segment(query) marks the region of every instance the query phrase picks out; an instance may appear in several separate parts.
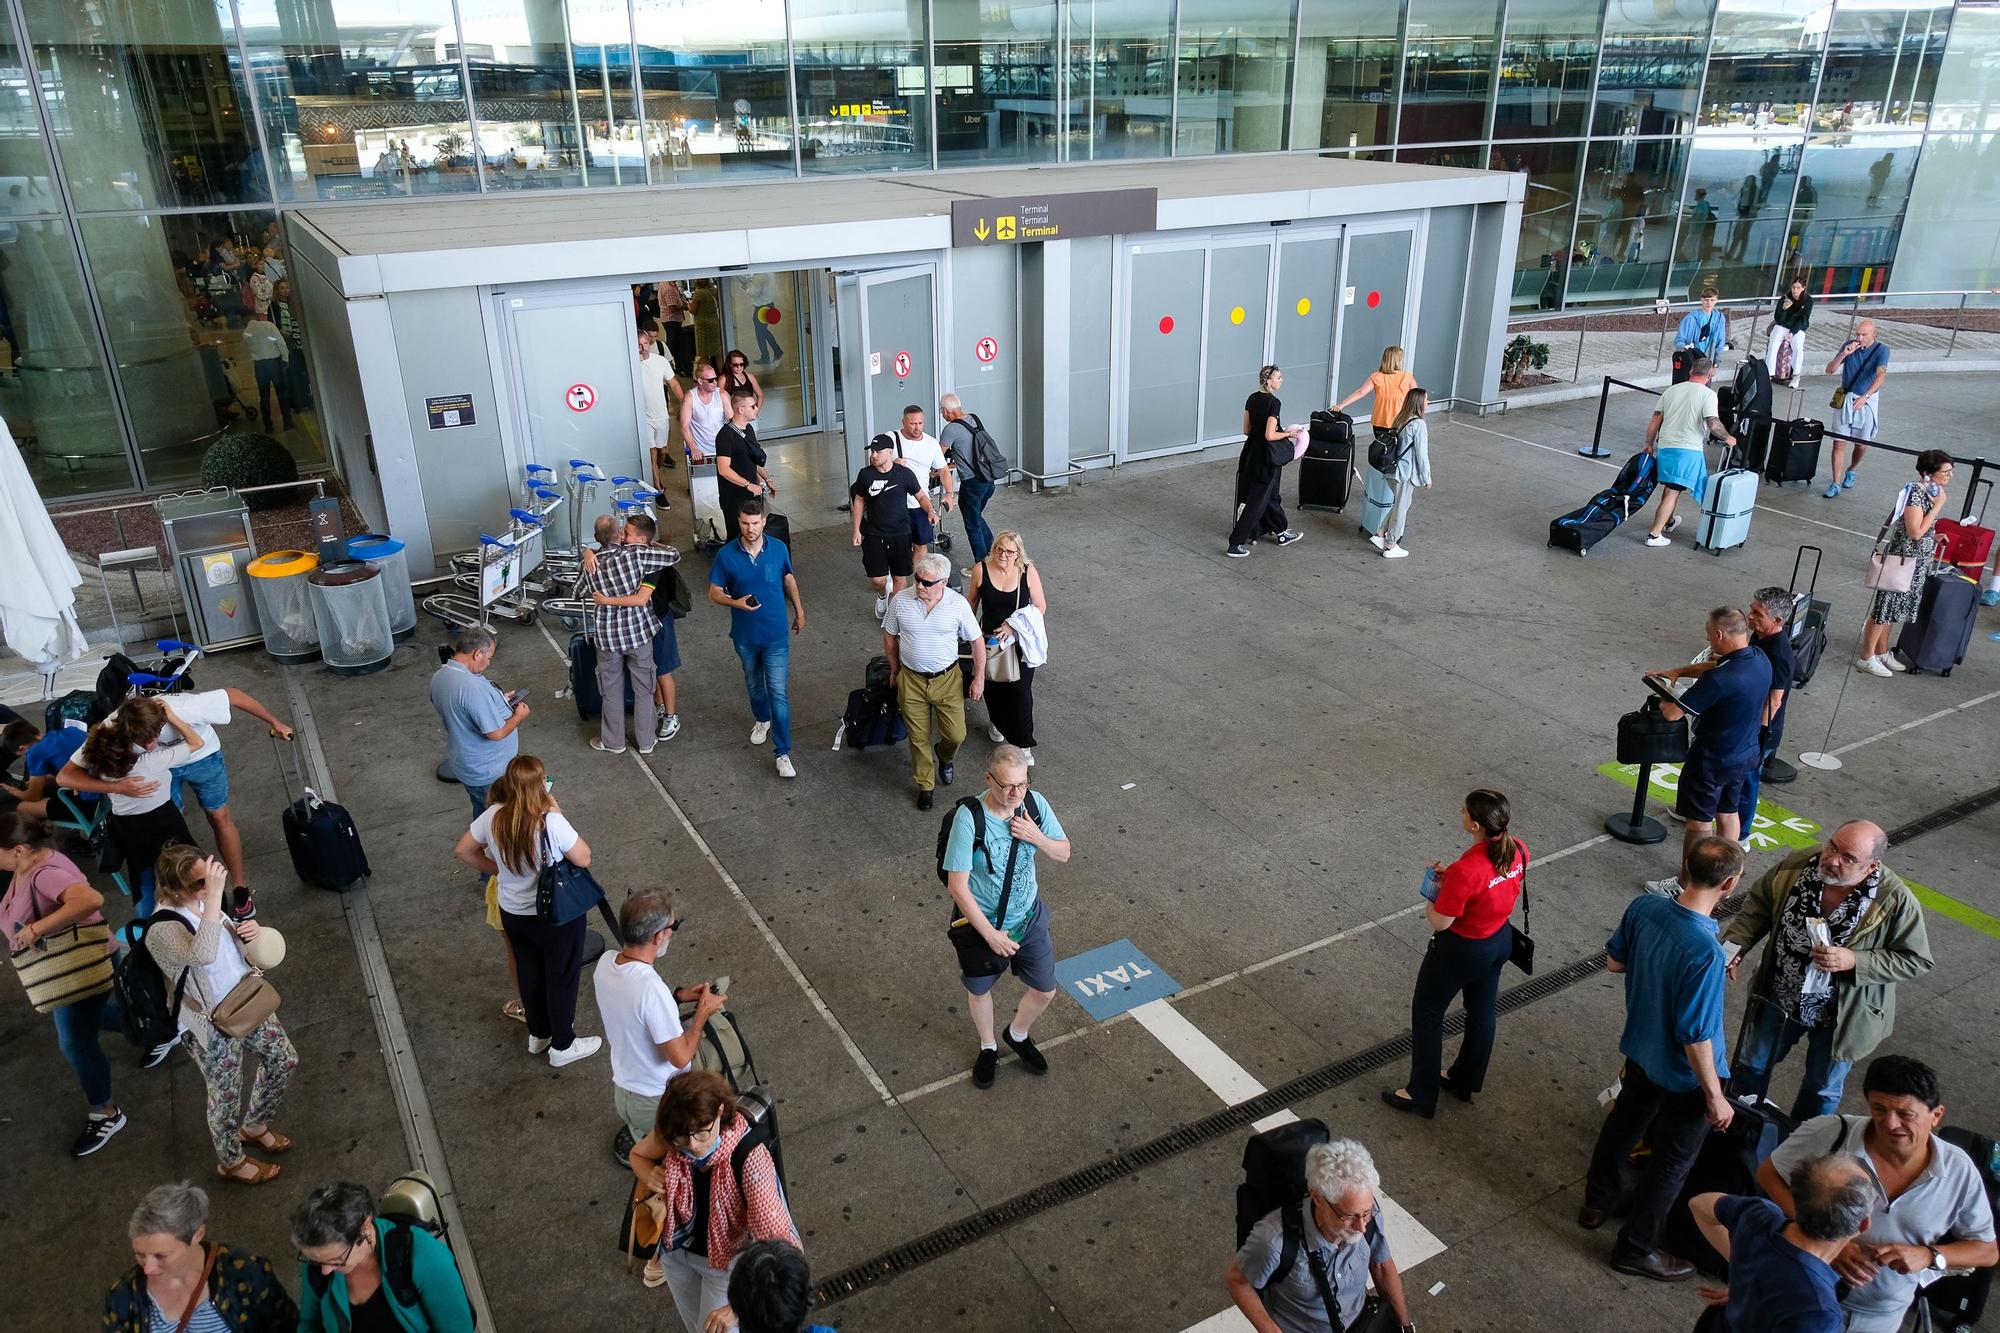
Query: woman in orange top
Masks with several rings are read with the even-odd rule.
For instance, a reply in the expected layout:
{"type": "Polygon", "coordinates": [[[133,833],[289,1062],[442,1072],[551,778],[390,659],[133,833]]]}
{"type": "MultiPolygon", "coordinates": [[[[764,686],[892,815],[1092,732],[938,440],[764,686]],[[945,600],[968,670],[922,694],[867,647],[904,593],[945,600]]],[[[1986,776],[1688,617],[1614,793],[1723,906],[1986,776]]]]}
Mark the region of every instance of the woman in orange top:
{"type": "Polygon", "coordinates": [[[1361,398],[1372,393],[1374,398],[1371,414],[1371,423],[1377,435],[1392,431],[1406,395],[1416,384],[1415,377],[1404,369],[1404,349],[1397,344],[1384,348],[1379,370],[1368,377],[1365,383],[1334,405],[1335,410],[1343,410],[1361,398]]]}

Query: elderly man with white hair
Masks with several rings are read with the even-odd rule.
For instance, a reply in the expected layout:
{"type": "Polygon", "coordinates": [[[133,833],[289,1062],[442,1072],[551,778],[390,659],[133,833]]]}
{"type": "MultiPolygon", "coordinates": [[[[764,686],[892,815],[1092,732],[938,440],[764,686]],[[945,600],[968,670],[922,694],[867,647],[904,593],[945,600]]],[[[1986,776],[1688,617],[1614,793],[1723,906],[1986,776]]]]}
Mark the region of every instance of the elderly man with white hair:
{"type": "Polygon", "coordinates": [[[889,600],[883,623],[884,646],[901,714],[907,728],[919,810],[932,810],[936,782],[951,785],[954,775],[953,761],[966,733],[964,701],[983,697],[986,654],[982,649],[971,653],[972,679],[968,689],[963,682],[958,645],[968,641],[978,648],[984,637],[977,618],[965,597],[946,586],[952,567],[945,556],[932,552],[914,565],[915,585],[896,592],[889,600]],[[933,721],[938,736],[935,753],[932,746],[933,721]]]}
{"type": "Polygon", "coordinates": [[[1305,1162],[1306,1195],[1299,1203],[1273,1211],[1258,1222],[1225,1271],[1224,1283],[1235,1305],[1258,1333],[1384,1333],[1389,1329],[1414,1331],[1401,1280],[1384,1234],[1377,1197],[1379,1175],[1367,1148],[1352,1139],[1336,1139],[1310,1148],[1305,1162]],[[1372,1281],[1379,1298],[1371,1302],[1367,1289],[1372,1281]]]}

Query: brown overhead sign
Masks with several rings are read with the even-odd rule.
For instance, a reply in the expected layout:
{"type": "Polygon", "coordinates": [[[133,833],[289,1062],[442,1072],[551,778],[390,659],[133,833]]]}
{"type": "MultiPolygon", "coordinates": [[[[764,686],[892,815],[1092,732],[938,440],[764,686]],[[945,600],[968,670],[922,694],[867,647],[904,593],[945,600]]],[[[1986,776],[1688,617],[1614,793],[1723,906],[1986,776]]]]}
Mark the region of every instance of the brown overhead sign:
{"type": "Polygon", "coordinates": [[[957,199],[952,202],[953,246],[958,247],[1073,239],[1090,236],[1145,233],[1157,230],[1157,189],[1141,188],[1044,194],[987,199],[957,199]]]}

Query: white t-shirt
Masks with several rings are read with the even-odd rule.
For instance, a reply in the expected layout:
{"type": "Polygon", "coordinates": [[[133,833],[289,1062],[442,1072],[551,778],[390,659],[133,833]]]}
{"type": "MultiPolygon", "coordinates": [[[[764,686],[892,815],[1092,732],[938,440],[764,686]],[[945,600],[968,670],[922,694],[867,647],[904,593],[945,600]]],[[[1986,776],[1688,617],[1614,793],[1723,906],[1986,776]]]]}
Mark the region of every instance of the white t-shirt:
{"type": "MultiPolygon", "coordinates": [[[[214,961],[200,966],[202,982],[212,1006],[226,997],[243,978],[249,975],[250,969],[241,952],[241,943],[225,922],[214,961]]],[[[188,923],[191,930],[199,931],[203,917],[183,907],[171,907],[172,911],[188,923]]],[[[169,998],[178,978],[168,978],[169,998]]],[[[182,1006],[184,1014],[193,1007],[185,997],[182,1006]]],[[[179,1024],[184,1030],[188,1025],[183,1016],[179,1024]]]]}
{"type": "MultiPolygon", "coordinates": [[[[204,759],[221,750],[221,741],[214,727],[231,723],[232,713],[228,691],[224,689],[173,695],[171,705],[174,713],[187,723],[204,744],[197,758],[204,759]]],[[[163,744],[182,739],[170,725],[161,730],[160,737],[163,744]]]]}
{"type": "MultiPolygon", "coordinates": [[[[171,787],[170,770],[189,764],[196,756],[186,742],[169,745],[162,744],[138,754],[129,775],[155,782],[155,790],[146,796],[132,796],[114,792],[107,794],[115,815],[139,815],[168,803],[171,787]]],[[[208,751],[204,747],[199,756],[204,758],[208,751]]]]}
{"type": "Polygon", "coordinates": [[[654,966],[621,959],[616,952],[607,952],[599,959],[592,977],[600,1018],[609,1042],[615,1087],[646,1097],[660,1097],[670,1080],[687,1071],[687,1066],[677,1066],[660,1053],[660,1043],[676,1039],[683,1033],[676,1000],[654,966]]]}
{"type": "Polygon", "coordinates": [[[1670,387],[1663,393],[1658,408],[1663,418],[1656,440],[1658,448],[1704,449],[1708,435],[1707,420],[1721,417],[1718,396],[1710,385],[1685,381],[1670,387]]]}
{"type": "MultiPolygon", "coordinates": [[[[513,868],[499,856],[493,833],[494,818],[501,806],[489,806],[471,823],[471,832],[475,840],[498,865],[498,903],[503,912],[521,916],[535,916],[539,874],[544,862],[539,857],[527,868],[513,868]]],[[[546,864],[552,864],[579,841],[578,834],[563,814],[558,811],[549,813],[544,822],[550,856],[546,864]]]]}
{"type": "MultiPolygon", "coordinates": [[[[947,466],[941,443],[936,438],[926,433],[914,442],[899,432],[896,436],[902,460],[917,477],[921,485],[928,491],[937,484],[936,471],[947,466]]],[[[916,496],[908,496],[906,500],[908,509],[918,509],[922,506],[916,496]]]]}
{"type": "Polygon", "coordinates": [[[666,422],[669,415],[666,382],[675,375],[671,356],[656,346],[651,356],[640,359],[639,374],[645,418],[652,423],[666,422]]]}

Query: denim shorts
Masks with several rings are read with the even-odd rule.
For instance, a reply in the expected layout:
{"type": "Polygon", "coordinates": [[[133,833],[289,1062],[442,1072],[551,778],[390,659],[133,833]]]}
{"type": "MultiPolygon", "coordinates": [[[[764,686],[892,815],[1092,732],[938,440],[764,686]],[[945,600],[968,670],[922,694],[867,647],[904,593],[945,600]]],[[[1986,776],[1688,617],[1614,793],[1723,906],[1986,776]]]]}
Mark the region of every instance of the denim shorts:
{"type": "Polygon", "coordinates": [[[170,772],[174,782],[173,801],[178,804],[181,784],[192,788],[202,809],[211,812],[221,809],[228,803],[229,787],[227,769],[220,749],[214,753],[203,757],[170,772]]]}
{"type": "Polygon", "coordinates": [[[652,654],[656,677],[670,674],[680,669],[682,664],[677,644],[677,636],[673,618],[669,616],[663,616],[658,630],[652,641],[652,654]]]}
{"type": "Polygon", "coordinates": [[[1691,761],[1684,765],[1678,781],[1675,809],[1683,818],[1711,824],[1719,812],[1737,813],[1745,796],[1751,770],[1758,761],[1754,756],[1747,764],[1736,765],[1733,770],[1705,761],[1691,761]]]}
{"type": "MultiPolygon", "coordinates": [[[[1016,951],[1008,960],[1008,969],[1030,989],[1044,992],[1056,990],[1058,983],[1046,902],[1038,899],[1016,951]]],[[[980,977],[964,976],[962,982],[969,995],[980,996],[989,993],[997,983],[1001,974],[980,977]]]]}

